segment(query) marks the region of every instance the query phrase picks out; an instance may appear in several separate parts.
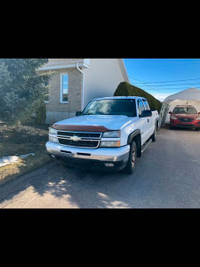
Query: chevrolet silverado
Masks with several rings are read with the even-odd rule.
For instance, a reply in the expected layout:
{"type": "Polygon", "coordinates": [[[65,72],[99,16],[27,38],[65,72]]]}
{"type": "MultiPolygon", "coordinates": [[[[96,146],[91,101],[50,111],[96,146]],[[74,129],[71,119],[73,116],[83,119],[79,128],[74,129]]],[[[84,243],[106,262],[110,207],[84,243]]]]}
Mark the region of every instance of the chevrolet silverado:
{"type": "Polygon", "coordinates": [[[141,157],[142,153],[148,146],[151,142],[156,140],[156,135],[158,127],[158,123],[159,115],[157,111],[151,111],[148,102],[145,98],[136,96],[126,97],[121,96],[119,97],[113,97],[97,98],[89,102],[82,112],[78,111],[75,117],[63,120],[52,125],[49,129],[49,140],[46,144],[46,148],[48,153],[52,158],[65,160],[66,164],[78,166],[83,165],[91,168],[111,170],[123,170],[130,174],[134,172],[135,162],[137,157],[141,157]]]}

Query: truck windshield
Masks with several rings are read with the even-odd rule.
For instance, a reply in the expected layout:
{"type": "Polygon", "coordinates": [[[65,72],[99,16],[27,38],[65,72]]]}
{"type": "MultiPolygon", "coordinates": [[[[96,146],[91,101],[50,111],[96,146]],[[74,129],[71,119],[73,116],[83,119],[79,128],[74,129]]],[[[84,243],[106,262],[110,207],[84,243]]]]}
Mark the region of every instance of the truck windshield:
{"type": "Polygon", "coordinates": [[[176,107],[173,111],[173,113],[178,114],[197,114],[197,110],[193,107],[192,106],[188,107],[176,107]]]}
{"type": "Polygon", "coordinates": [[[105,99],[103,100],[95,100],[89,103],[84,110],[83,109],[82,115],[122,115],[130,117],[134,117],[138,115],[136,115],[136,110],[135,99],[105,99]]]}

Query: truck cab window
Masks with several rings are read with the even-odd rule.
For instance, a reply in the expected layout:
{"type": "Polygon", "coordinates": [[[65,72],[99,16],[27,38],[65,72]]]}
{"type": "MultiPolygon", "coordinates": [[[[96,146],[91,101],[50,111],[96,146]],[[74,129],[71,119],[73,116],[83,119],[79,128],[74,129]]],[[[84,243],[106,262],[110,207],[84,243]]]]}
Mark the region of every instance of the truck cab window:
{"type": "Polygon", "coordinates": [[[143,101],[144,106],[146,110],[150,110],[150,107],[146,99],[145,101],[143,98],[142,102],[143,101]]]}
{"type": "Polygon", "coordinates": [[[138,100],[138,105],[139,115],[141,115],[142,111],[145,110],[145,107],[142,101],[143,100],[138,100]]]}

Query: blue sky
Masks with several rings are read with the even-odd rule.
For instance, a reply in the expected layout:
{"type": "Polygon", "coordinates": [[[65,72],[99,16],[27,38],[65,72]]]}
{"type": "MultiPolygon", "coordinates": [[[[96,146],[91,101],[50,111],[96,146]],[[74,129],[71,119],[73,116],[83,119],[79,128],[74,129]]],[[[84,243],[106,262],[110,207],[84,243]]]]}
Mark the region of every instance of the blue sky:
{"type": "Polygon", "coordinates": [[[166,97],[170,95],[181,91],[190,88],[195,88],[200,89],[200,59],[191,58],[185,59],[171,58],[163,59],[161,58],[157,59],[143,58],[139,59],[129,58],[125,58],[124,61],[129,78],[130,83],[148,92],[161,101],[163,101],[166,97]]]}

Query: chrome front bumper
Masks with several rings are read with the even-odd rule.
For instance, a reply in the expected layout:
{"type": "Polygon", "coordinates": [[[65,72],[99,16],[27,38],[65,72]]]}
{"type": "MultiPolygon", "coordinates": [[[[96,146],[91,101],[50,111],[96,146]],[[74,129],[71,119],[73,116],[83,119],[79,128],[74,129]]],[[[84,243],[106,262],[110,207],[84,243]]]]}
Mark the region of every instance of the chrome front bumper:
{"type": "Polygon", "coordinates": [[[81,148],[77,148],[68,146],[64,146],[57,143],[51,142],[50,141],[46,143],[46,147],[47,151],[49,154],[54,156],[75,159],[94,160],[96,160],[104,162],[119,162],[124,161],[122,162],[127,162],[129,157],[130,146],[128,145],[118,148],[99,148],[95,149],[81,148]]]}

